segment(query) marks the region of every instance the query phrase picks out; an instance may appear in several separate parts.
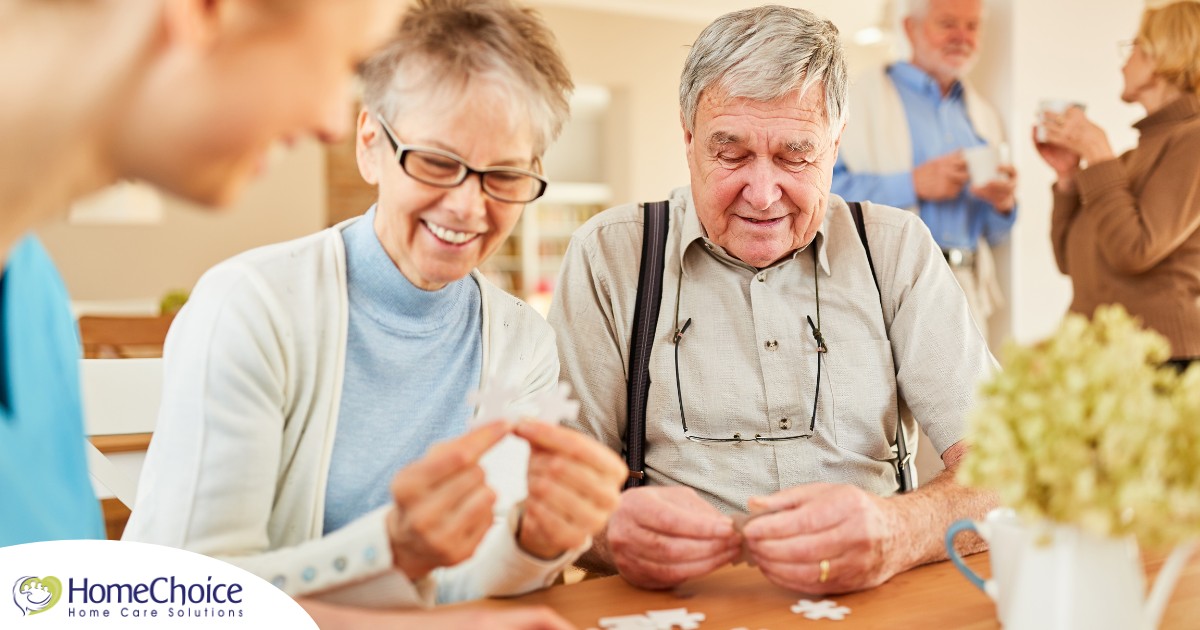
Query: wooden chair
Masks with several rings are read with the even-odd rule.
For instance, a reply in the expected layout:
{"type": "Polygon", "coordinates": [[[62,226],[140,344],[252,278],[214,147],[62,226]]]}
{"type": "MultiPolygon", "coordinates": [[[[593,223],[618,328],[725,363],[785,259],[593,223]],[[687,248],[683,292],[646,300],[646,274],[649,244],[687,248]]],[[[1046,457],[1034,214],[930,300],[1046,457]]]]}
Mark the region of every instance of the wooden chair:
{"type": "Polygon", "coordinates": [[[80,316],[79,323],[84,358],[90,359],[103,358],[146,358],[161,357],[166,334],[174,318],[174,314],[154,317],[122,316],[80,316]]]}

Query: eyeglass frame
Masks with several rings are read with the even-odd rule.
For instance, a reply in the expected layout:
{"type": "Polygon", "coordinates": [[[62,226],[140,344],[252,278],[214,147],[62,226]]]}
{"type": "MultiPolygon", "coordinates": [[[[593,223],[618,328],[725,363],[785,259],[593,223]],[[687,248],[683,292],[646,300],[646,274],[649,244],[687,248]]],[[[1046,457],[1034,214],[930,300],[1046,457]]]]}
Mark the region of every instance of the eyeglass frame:
{"type": "MultiPolygon", "coordinates": [[[[815,422],[820,393],[821,369],[824,357],[828,351],[828,347],[820,330],[820,306],[818,273],[814,273],[814,280],[817,320],[815,324],[811,316],[805,316],[817,345],[817,375],[810,421],[809,432],[781,437],[765,437],[757,433],[751,438],[743,438],[740,431],[735,431],[732,438],[718,438],[695,435],[688,431],[684,409],[679,366],[679,345],[692,321],[690,317],[676,330],[672,340],[674,346],[674,363],[677,397],[682,428],[685,438],[691,441],[701,443],[736,443],[747,442],[770,443],[785,442],[811,438],[815,431],[815,422]]],[[[678,321],[678,312],[683,276],[681,272],[676,299],[676,321],[678,321]]],[[[817,263],[816,247],[812,247],[814,267],[817,263]]]]}
{"type": "Polygon", "coordinates": [[[524,204],[531,203],[543,196],[548,185],[548,180],[539,174],[525,169],[505,166],[498,166],[479,168],[472,167],[461,157],[449,151],[425,146],[405,144],[399,141],[396,133],[380,113],[374,114],[394,151],[396,160],[404,173],[415,180],[424,184],[445,189],[455,188],[463,184],[472,175],[479,175],[481,190],[491,198],[504,203],[517,203],[524,204]],[[451,160],[458,164],[461,168],[457,181],[452,183],[429,181],[410,172],[405,162],[409,153],[414,151],[429,153],[451,160]],[[528,199],[507,199],[498,195],[489,189],[486,183],[486,176],[491,173],[508,173],[530,177],[539,184],[535,193],[528,199]]]}
{"type": "Polygon", "coordinates": [[[1122,60],[1127,60],[1133,54],[1134,49],[1138,47],[1140,40],[1136,38],[1132,39],[1117,41],[1117,48],[1119,55],[1122,60]]]}

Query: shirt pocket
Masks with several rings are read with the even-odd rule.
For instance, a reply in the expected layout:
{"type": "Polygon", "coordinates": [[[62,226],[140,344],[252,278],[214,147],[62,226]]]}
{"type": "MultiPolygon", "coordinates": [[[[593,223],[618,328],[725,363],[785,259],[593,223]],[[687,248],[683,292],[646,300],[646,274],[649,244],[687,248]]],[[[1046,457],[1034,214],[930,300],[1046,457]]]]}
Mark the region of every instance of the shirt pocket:
{"type": "Polygon", "coordinates": [[[891,441],[896,431],[897,402],[895,377],[890,344],[887,340],[867,339],[831,340],[825,363],[829,371],[830,388],[834,399],[832,407],[834,438],[837,447],[881,461],[894,459],[891,441]]]}

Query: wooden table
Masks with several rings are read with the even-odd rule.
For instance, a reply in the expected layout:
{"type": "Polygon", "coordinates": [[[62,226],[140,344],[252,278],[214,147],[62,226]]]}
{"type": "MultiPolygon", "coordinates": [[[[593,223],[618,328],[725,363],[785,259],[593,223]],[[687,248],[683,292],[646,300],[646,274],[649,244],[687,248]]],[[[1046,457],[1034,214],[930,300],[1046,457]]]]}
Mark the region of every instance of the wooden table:
{"type": "MultiPolygon", "coordinates": [[[[701,630],[808,628],[827,627],[836,630],[855,628],[905,629],[910,628],[997,629],[999,625],[992,602],[947,561],[921,567],[899,575],[874,590],[828,598],[853,610],[842,622],[810,621],[789,610],[802,596],[772,585],[756,569],[746,566],[728,567],[669,591],[646,591],[631,586],[619,577],[602,578],[556,587],[514,599],[478,601],[454,606],[459,609],[497,609],[526,605],[547,605],[581,628],[596,628],[601,617],[642,614],[646,611],[684,607],[706,615],[701,630]]],[[[1194,555],[1181,577],[1166,610],[1161,628],[1200,628],[1200,555],[1194,555]]],[[[989,575],[987,553],[968,558],[966,563],[983,576],[989,575]]],[[[1145,563],[1151,577],[1156,574],[1165,558],[1158,555],[1145,563]]]]}

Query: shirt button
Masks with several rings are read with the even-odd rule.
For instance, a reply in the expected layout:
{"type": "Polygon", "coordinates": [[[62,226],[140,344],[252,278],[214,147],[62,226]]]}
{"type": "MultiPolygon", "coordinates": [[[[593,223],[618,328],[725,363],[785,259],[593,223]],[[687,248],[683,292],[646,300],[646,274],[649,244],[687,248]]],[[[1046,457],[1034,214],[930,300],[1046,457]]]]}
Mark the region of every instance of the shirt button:
{"type": "Polygon", "coordinates": [[[344,571],[347,565],[347,560],[343,557],[339,557],[334,560],[333,565],[336,570],[340,572],[344,571]]]}
{"type": "Polygon", "coordinates": [[[282,575],[277,575],[270,581],[277,589],[283,590],[286,583],[286,578],[282,575]]]}
{"type": "Polygon", "coordinates": [[[775,350],[778,345],[778,340],[769,340],[771,341],[766,341],[764,345],[767,350],[775,350]]]}
{"type": "Polygon", "coordinates": [[[765,271],[764,273],[760,273],[756,276],[758,281],[761,282],[765,282],[765,271]]]}
{"type": "Polygon", "coordinates": [[[363,559],[369,564],[373,564],[376,558],[377,554],[376,550],[373,546],[371,547],[367,547],[363,552],[363,559]]]}
{"type": "Polygon", "coordinates": [[[782,418],[779,422],[779,428],[785,430],[789,429],[790,423],[788,418],[782,418]]]}
{"type": "Polygon", "coordinates": [[[314,581],[316,574],[316,569],[312,567],[308,567],[303,570],[301,578],[305,581],[308,582],[314,581]]]}

